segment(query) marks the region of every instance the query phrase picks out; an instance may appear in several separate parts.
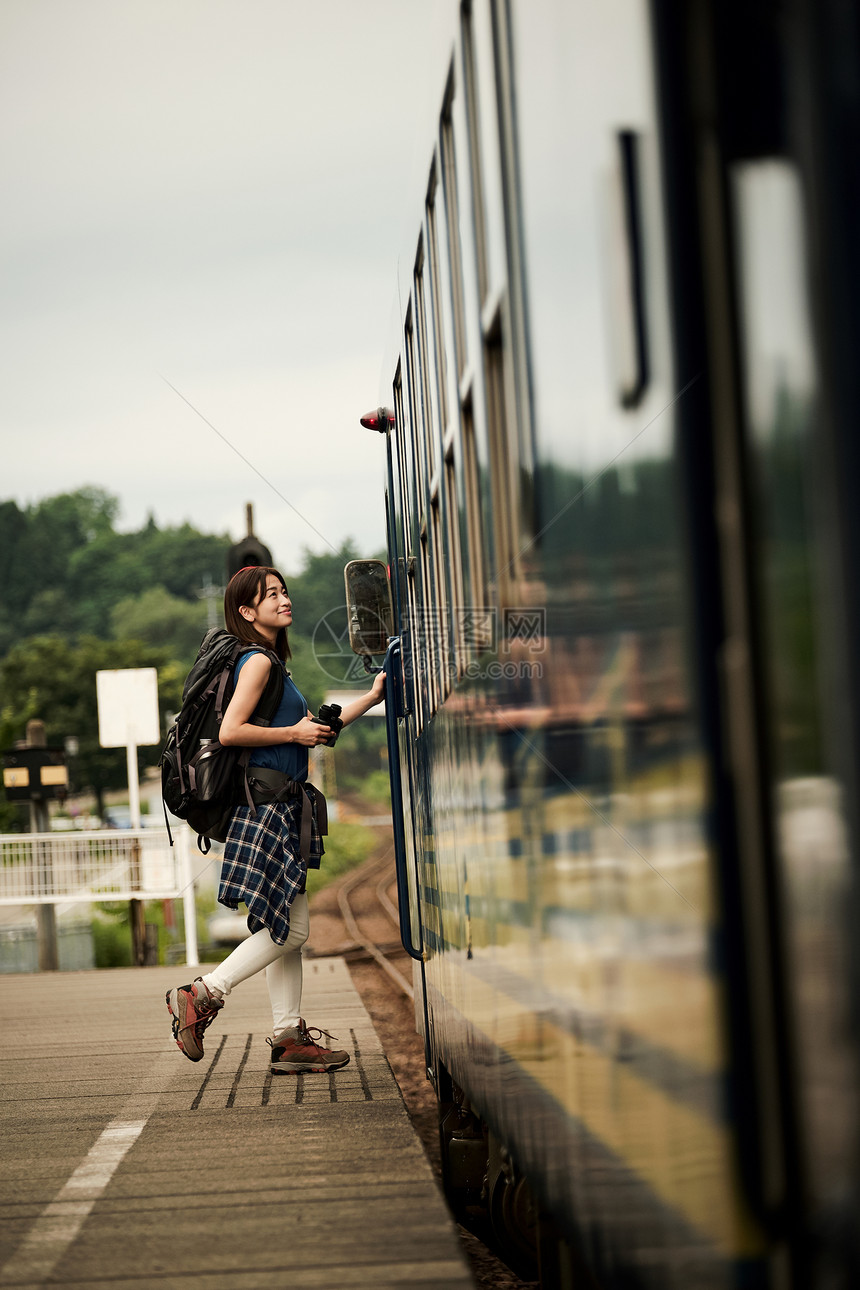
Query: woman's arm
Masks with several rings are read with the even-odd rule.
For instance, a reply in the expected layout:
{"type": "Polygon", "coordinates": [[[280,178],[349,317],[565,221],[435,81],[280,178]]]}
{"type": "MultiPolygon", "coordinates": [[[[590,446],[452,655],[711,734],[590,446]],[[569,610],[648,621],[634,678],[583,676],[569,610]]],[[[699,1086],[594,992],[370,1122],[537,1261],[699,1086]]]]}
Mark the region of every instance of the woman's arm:
{"type": "Polygon", "coordinates": [[[296,725],[287,727],[268,727],[251,724],[251,719],[265,688],[272,665],[271,660],[261,653],[254,653],[243,666],[239,674],[233,696],[224,715],[219,734],[219,740],[223,746],[260,747],[291,743],[312,747],[331,737],[330,727],[312,722],[306,715],[296,725]]]}
{"type": "Polygon", "coordinates": [[[349,704],[342,710],[341,719],[344,727],[350,724],[363,715],[383,698],[384,690],[385,672],[380,672],[375,676],[372,689],[349,704]]]}

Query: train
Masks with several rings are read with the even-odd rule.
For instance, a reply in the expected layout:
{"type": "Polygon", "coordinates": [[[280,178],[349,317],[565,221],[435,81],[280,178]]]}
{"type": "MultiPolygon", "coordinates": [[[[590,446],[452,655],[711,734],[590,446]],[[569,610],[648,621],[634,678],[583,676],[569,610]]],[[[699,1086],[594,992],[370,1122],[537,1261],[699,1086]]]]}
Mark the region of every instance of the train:
{"type": "Polygon", "coordinates": [[[354,562],[346,571],[350,639],[368,668],[384,666],[402,940],[413,960],[417,1024],[438,1103],[444,1182],[455,1213],[489,1222],[512,1260],[546,1287],[675,1290],[830,1290],[859,1285],[858,864],[860,449],[860,24],[850,0],[443,0],[451,34],[416,204],[415,233],[399,259],[396,314],[376,407],[362,422],[384,440],[388,562],[354,562]]]}

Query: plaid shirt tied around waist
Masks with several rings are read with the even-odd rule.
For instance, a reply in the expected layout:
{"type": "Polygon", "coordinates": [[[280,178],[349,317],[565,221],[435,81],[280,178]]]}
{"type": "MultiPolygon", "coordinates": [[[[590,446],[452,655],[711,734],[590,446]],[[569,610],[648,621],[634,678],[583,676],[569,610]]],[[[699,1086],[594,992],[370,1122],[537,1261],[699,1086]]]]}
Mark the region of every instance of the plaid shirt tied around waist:
{"type": "Polygon", "coordinates": [[[313,803],[310,843],[307,861],[302,855],[301,836],[302,796],[252,807],[240,806],[234,812],[225,846],[218,896],[218,902],[234,910],[242,900],[248,909],[247,924],[252,933],[267,928],[274,942],[282,946],[287,940],[290,925],[289,910],[295,896],[305,890],[307,868],[319,868],[324,849],[318,818],[317,792],[309,783],[305,788],[313,803]]]}

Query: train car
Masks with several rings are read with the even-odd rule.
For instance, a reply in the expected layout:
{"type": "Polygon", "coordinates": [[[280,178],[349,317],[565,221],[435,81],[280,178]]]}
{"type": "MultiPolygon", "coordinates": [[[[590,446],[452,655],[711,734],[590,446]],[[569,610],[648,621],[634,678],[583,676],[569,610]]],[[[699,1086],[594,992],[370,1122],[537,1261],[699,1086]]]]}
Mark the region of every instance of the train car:
{"type": "Polygon", "coordinates": [[[389,736],[404,943],[414,958],[418,1020],[439,1101],[443,1167],[453,1205],[466,1215],[484,1207],[509,1249],[536,1255],[543,1286],[818,1289],[858,1285],[858,760],[860,360],[860,46],[857,6],[844,0],[476,0],[450,5],[451,38],[411,242],[400,261],[398,318],[379,409],[365,423],[386,436],[389,571],[360,563],[346,573],[355,649],[386,654],[389,736]]]}

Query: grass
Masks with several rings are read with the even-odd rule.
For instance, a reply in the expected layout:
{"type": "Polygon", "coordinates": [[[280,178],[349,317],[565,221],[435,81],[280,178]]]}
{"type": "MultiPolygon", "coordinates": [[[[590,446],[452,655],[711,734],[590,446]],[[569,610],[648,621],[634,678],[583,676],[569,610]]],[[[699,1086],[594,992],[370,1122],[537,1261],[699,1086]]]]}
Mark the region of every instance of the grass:
{"type": "Polygon", "coordinates": [[[375,770],[366,774],[359,786],[358,791],[365,800],[379,806],[383,806],[390,810],[391,800],[389,773],[385,770],[375,770]]]}

